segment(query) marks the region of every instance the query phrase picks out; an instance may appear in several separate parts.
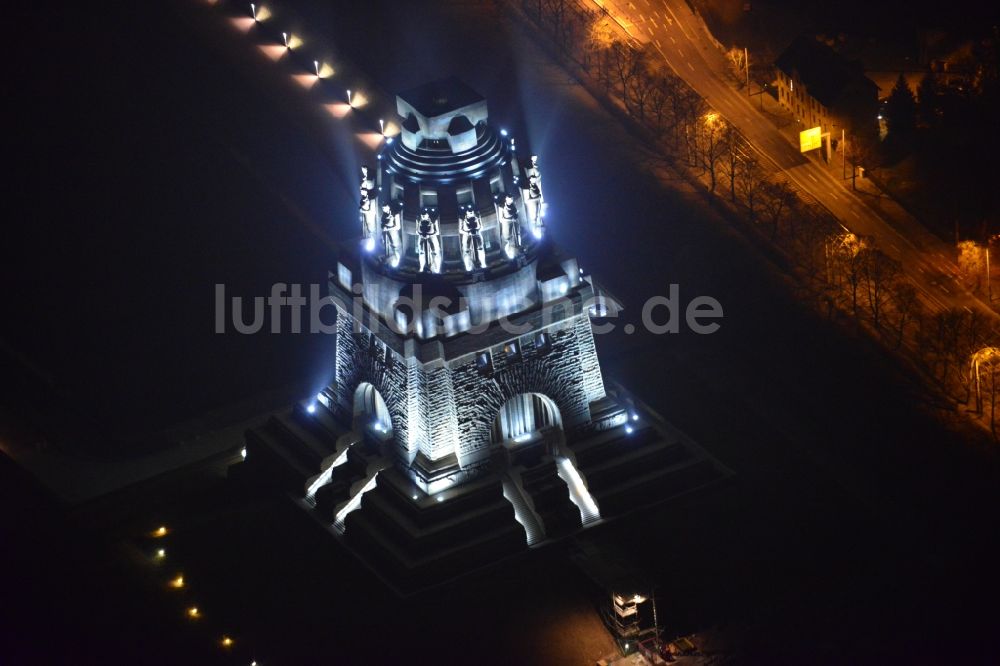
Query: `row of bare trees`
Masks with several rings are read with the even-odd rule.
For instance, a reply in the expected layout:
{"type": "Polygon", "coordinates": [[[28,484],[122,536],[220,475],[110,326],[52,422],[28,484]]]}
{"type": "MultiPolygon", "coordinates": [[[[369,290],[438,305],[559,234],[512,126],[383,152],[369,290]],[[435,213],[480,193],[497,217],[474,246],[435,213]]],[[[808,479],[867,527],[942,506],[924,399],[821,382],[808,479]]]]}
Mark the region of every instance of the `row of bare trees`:
{"type": "MultiPolygon", "coordinates": [[[[727,201],[788,258],[804,298],[811,299],[830,317],[846,317],[890,347],[904,353],[946,394],[958,402],[970,403],[970,360],[977,350],[994,343],[1000,349],[1000,335],[990,330],[982,315],[963,309],[927,311],[918,290],[895,259],[884,253],[873,240],[852,235],[826,210],[799,192],[780,174],[767,167],[753,148],[729,122],[711,110],[706,101],[645,47],[622,40],[608,15],[587,11],[571,0],[521,0],[523,8],[566,56],[575,62],[609,99],[618,101],[632,118],[654,135],[664,159],[677,166],[686,167],[702,180],[709,192],[727,201]]],[[[991,383],[1000,369],[1000,351],[989,367],[991,383]]],[[[852,162],[862,158],[857,148],[849,156],[852,162]]],[[[978,411],[983,414],[983,402],[976,391],[978,411]]],[[[990,416],[995,413],[995,390],[990,416]]]]}

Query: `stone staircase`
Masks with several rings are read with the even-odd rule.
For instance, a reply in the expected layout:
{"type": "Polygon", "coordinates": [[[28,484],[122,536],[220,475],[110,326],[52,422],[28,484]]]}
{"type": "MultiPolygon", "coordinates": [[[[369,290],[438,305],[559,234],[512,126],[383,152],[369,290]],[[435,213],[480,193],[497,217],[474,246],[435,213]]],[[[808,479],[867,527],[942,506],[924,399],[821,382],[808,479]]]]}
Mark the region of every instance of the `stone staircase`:
{"type": "Polygon", "coordinates": [[[587,526],[601,519],[600,511],[586,484],[573,463],[568,457],[559,456],[556,461],[559,476],[564,482],[568,488],[569,496],[571,500],[577,507],[580,513],[581,525],[587,526]]]}
{"type": "Polygon", "coordinates": [[[576,530],[582,524],[580,511],[572,498],[571,491],[564,479],[560,475],[556,459],[546,455],[537,465],[519,471],[521,486],[526,494],[530,497],[535,512],[540,518],[547,537],[554,538],[576,530]]]}
{"type": "Polygon", "coordinates": [[[512,505],[515,517],[525,530],[527,545],[534,546],[541,542],[545,537],[545,531],[540,520],[526,498],[517,483],[512,479],[510,474],[504,474],[502,478],[503,495],[512,505]]]}
{"type": "Polygon", "coordinates": [[[307,409],[302,404],[274,416],[246,433],[247,459],[233,468],[233,477],[246,477],[305,500],[323,523],[331,525],[357,555],[399,591],[407,592],[439,582],[648,504],[655,503],[724,477],[730,473],[677,430],[659,419],[642,417],[607,398],[600,414],[603,430],[569,433],[555,456],[540,450],[538,455],[516,459],[500,456],[478,477],[434,495],[426,495],[394,461],[392,454],[376,433],[355,433],[321,400],[307,409]]]}

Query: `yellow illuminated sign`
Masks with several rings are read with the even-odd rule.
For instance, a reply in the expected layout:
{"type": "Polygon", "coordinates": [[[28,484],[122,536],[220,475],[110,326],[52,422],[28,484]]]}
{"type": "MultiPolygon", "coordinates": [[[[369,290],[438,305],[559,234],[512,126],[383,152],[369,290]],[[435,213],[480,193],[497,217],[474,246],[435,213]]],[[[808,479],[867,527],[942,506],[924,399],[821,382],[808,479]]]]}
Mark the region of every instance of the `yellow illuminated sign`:
{"type": "Polygon", "coordinates": [[[804,153],[814,149],[822,148],[822,139],[821,128],[817,126],[800,132],[800,152],[804,153]]]}

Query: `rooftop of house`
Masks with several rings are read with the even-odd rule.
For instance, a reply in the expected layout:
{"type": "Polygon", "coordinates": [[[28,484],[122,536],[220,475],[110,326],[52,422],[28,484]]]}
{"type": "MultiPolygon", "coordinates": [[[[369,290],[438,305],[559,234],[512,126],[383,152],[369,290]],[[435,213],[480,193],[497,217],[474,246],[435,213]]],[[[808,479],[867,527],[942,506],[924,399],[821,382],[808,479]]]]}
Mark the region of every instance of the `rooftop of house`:
{"type": "Polygon", "coordinates": [[[798,36],[782,53],[775,62],[776,67],[788,76],[796,76],[804,85],[811,96],[825,106],[832,107],[848,89],[860,90],[870,88],[874,97],[878,95],[878,86],[865,75],[860,63],[848,60],[823,43],[808,36],[798,36]]]}

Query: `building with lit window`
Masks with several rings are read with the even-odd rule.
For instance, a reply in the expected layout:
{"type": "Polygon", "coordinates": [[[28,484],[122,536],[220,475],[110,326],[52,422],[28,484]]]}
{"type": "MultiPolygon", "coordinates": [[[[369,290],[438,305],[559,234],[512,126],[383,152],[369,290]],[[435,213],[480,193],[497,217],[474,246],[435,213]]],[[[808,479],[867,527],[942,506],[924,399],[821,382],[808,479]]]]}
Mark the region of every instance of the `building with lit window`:
{"type": "Polygon", "coordinates": [[[779,103],[790,111],[803,128],[820,127],[822,132],[839,139],[842,129],[849,133],[873,135],[877,129],[879,87],[865,75],[860,63],[849,61],[822,42],[807,36],[799,36],[775,61],[778,98],[779,103]]]}
{"type": "Polygon", "coordinates": [[[331,360],[332,381],[320,393],[246,433],[247,457],[238,474],[279,485],[297,498],[378,573],[398,588],[408,589],[447,578],[647,504],[722,478],[725,472],[695,444],[604,381],[590,319],[616,313],[620,306],[575,261],[549,242],[541,160],[525,152],[508,132],[489,123],[486,100],[457,79],[444,79],[403,92],[396,97],[401,133],[387,140],[371,166],[361,169],[358,217],[361,240],[338,257],[328,285],[337,313],[335,352],[331,360]]]}

